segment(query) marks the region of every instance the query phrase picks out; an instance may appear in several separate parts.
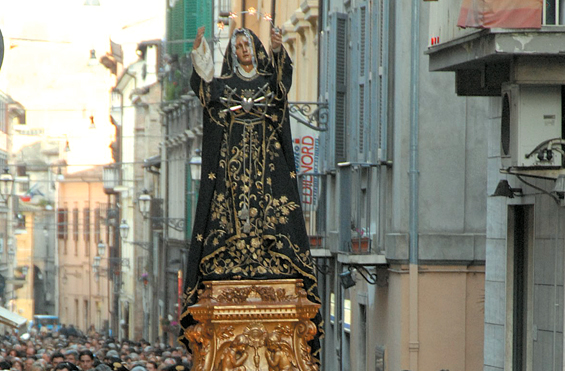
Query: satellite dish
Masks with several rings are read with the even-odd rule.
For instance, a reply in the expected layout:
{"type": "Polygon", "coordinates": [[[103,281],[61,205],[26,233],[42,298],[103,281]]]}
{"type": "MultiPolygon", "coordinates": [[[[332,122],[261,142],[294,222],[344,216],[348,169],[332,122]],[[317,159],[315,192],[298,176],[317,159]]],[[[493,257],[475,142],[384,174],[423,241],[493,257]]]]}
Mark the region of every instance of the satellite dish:
{"type": "Polygon", "coordinates": [[[1,69],[4,53],[4,43],[2,34],[0,29],[0,67],[1,69]]]}

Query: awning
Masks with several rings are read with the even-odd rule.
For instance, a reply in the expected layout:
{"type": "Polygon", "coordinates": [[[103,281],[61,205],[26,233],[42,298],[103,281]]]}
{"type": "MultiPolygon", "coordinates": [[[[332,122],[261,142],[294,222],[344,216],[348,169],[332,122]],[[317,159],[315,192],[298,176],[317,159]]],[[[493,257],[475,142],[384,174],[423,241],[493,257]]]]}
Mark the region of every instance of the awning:
{"type": "Polygon", "coordinates": [[[541,28],[542,14],[542,0],[536,0],[463,0],[457,26],[465,28],[467,27],[476,28],[513,28],[517,29],[526,28],[532,28],[537,29],[541,28]]]}
{"type": "Polygon", "coordinates": [[[27,320],[27,319],[15,313],[10,311],[5,308],[0,307],[0,323],[7,325],[14,328],[18,328],[26,324],[27,320]]]}

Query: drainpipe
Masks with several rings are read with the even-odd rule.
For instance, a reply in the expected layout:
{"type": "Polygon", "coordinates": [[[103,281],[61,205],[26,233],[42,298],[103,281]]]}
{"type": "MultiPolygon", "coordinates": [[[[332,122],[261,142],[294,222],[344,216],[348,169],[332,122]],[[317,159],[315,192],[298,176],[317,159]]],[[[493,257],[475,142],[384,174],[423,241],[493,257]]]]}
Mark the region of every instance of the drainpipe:
{"type": "MultiPolygon", "coordinates": [[[[276,14],[276,0],[271,0],[271,10],[272,22],[276,27],[276,20],[275,22],[276,14]]],[[[321,14],[320,12],[319,14],[321,14]]],[[[319,27],[318,28],[319,30],[319,27]]]]}
{"type": "MultiPolygon", "coordinates": [[[[242,0],[242,10],[241,10],[242,12],[247,10],[246,7],[246,0],[242,0]]],[[[241,27],[244,28],[245,28],[245,17],[243,14],[241,17],[241,23],[242,21],[241,27]]]]}
{"type": "Polygon", "coordinates": [[[410,110],[411,108],[410,131],[411,135],[410,140],[410,168],[409,172],[410,192],[410,211],[409,232],[410,236],[409,257],[409,363],[411,371],[418,371],[419,343],[418,322],[418,258],[418,183],[418,142],[419,120],[419,82],[420,52],[419,48],[420,40],[420,24],[419,20],[420,4],[420,0],[412,0],[411,39],[411,76],[410,81],[411,91],[410,110]]]}

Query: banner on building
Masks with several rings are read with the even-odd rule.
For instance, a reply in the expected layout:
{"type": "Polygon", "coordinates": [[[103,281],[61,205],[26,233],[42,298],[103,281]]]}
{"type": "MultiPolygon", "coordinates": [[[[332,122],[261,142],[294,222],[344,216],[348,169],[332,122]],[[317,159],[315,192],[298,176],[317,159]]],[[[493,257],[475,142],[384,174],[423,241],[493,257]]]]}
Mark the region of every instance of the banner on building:
{"type": "Polygon", "coordinates": [[[320,143],[319,132],[301,123],[302,122],[308,122],[308,119],[299,112],[293,112],[290,117],[293,142],[294,157],[299,180],[299,191],[301,195],[302,205],[305,211],[316,210],[321,189],[320,168],[320,143]]]}
{"type": "Polygon", "coordinates": [[[542,18],[542,0],[463,0],[457,26],[464,28],[514,28],[518,29],[523,28],[541,28],[542,18]]]}

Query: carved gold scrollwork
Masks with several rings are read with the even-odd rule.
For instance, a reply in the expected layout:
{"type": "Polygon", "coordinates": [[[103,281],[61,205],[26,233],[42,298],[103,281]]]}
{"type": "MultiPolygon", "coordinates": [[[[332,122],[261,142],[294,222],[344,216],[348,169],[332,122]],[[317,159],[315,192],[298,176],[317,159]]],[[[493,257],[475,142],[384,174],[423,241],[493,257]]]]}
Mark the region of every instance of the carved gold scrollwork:
{"type": "Polygon", "coordinates": [[[295,349],[297,352],[297,357],[300,361],[301,365],[301,370],[306,371],[317,371],[318,367],[311,357],[311,350],[307,343],[309,340],[313,339],[317,331],[315,324],[311,321],[301,321],[295,328],[295,344],[299,345],[299,349],[295,349]]]}
{"type": "Polygon", "coordinates": [[[213,345],[213,333],[210,332],[211,328],[205,324],[201,323],[198,323],[186,329],[185,333],[186,337],[189,341],[190,347],[191,347],[194,366],[194,371],[202,371],[210,369],[211,361],[214,357],[215,349],[213,345]]]}
{"type": "Polygon", "coordinates": [[[315,337],[317,328],[310,319],[314,317],[319,305],[308,301],[301,280],[272,280],[270,281],[209,281],[204,283],[206,287],[198,303],[190,309],[199,323],[188,328],[185,333],[193,353],[193,370],[202,371],[319,371],[307,342],[315,337]]]}
{"type": "Polygon", "coordinates": [[[215,299],[217,301],[223,303],[243,303],[255,294],[263,301],[268,302],[282,302],[294,300],[298,297],[295,295],[287,295],[286,290],[282,288],[274,289],[273,287],[255,286],[248,287],[236,287],[223,290],[215,299]]]}

